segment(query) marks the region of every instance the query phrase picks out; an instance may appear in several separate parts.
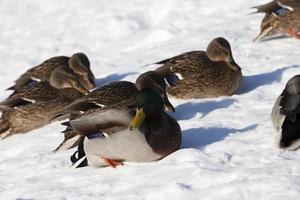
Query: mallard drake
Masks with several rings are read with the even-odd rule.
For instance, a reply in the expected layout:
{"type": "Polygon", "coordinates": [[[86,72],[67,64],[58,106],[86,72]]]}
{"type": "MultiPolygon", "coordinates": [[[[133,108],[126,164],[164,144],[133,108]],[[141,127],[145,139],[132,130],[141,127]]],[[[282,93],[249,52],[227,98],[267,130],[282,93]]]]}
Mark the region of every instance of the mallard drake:
{"type": "Polygon", "coordinates": [[[257,13],[264,13],[266,14],[261,24],[261,30],[259,34],[254,41],[260,41],[269,37],[277,35],[282,35],[287,34],[294,38],[300,39],[300,0],[277,0],[266,4],[254,7],[257,11],[257,13]]]}
{"type": "Polygon", "coordinates": [[[179,149],[181,144],[181,130],[179,125],[176,120],[171,117],[163,111],[163,101],[161,97],[155,90],[148,88],[143,88],[136,97],[136,109],[128,108],[108,108],[82,116],[69,122],[71,128],[75,130],[85,137],[78,153],[79,157],[72,155],[72,161],[75,162],[75,166],[82,166],[83,159],[85,154],[89,165],[97,167],[103,167],[108,166],[115,167],[124,161],[135,162],[148,162],[158,160],[179,149]]]}
{"type": "Polygon", "coordinates": [[[223,38],[216,38],[210,42],[207,48],[207,51],[193,51],[181,54],[177,56],[155,63],[155,64],[163,65],[155,70],[167,79],[169,86],[167,89],[168,94],[177,98],[185,99],[198,98],[207,98],[232,95],[239,88],[242,78],[241,68],[236,64],[232,56],[231,48],[229,42],[223,38]],[[177,75],[179,75],[183,78],[179,80],[177,75]]]}
{"type": "Polygon", "coordinates": [[[88,90],[80,84],[72,70],[68,67],[63,65],[54,69],[49,79],[49,82],[33,82],[18,89],[9,97],[0,103],[0,108],[3,112],[0,121],[0,138],[2,139],[17,133],[25,133],[48,124],[55,115],[53,114],[63,110],[63,108],[72,102],[88,93],[88,90]]]}
{"type": "Polygon", "coordinates": [[[287,83],[285,88],[281,94],[277,99],[273,107],[271,116],[274,127],[277,133],[275,140],[275,144],[278,148],[286,150],[294,150],[300,147],[300,142],[300,74],[290,79],[287,83]]]}
{"type": "MultiPolygon", "coordinates": [[[[136,80],[135,84],[131,82],[125,81],[121,81],[113,82],[107,85],[105,85],[91,92],[87,95],[75,101],[68,106],[64,110],[64,114],[72,114],[71,119],[72,119],[86,115],[88,115],[93,112],[99,112],[99,111],[107,108],[128,107],[136,107],[136,97],[142,89],[147,88],[151,88],[158,92],[161,96],[163,100],[166,110],[170,110],[174,112],[175,110],[171,103],[169,101],[166,94],[166,84],[163,78],[159,73],[153,71],[149,71],[142,74],[136,80]]],[[[79,141],[81,137],[76,131],[71,130],[68,128],[63,132],[65,137],[63,142],[59,146],[56,150],[67,149],[77,146],[79,141]]],[[[69,123],[64,123],[67,125],[69,123]]]]}
{"type": "Polygon", "coordinates": [[[49,81],[49,80],[54,69],[61,66],[66,66],[70,68],[77,77],[82,85],[89,90],[95,88],[95,78],[90,68],[90,63],[88,58],[85,54],[81,53],[77,53],[69,57],[65,56],[61,56],[53,57],[45,61],[39,65],[30,69],[23,74],[16,80],[14,85],[7,90],[18,90],[24,86],[33,82],[49,81]]]}

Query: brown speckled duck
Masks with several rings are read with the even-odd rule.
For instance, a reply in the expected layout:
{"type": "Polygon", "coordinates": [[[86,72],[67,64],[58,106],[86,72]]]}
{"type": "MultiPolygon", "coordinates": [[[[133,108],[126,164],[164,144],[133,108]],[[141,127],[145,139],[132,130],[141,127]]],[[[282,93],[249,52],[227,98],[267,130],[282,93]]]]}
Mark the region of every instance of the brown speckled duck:
{"type": "Polygon", "coordinates": [[[25,133],[48,124],[55,115],[53,114],[63,110],[63,108],[72,102],[88,93],[88,90],[80,84],[75,73],[66,65],[62,65],[54,68],[49,78],[49,82],[45,81],[39,82],[30,82],[14,91],[14,93],[5,100],[0,103],[0,110],[3,110],[0,120],[0,138],[2,139],[18,133],[25,133]]]}
{"type": "Polygon", "coordinates": [[[237,65],[232,56],[231,48],[229,42],[225,39],[220,37],[211,41],[207,48],[207,51],[192,51],[155,63],[162,65],[162,66],[155,70],[167,79],[169,86],[167,89],[167,93],[174,97],[183,99],[200,98],[207,98],[232,95],[236,92],[240,85],[242,80],[242,75],[241,68],[237,65]],[[179,79],[177,75],[179,75],[183,78],[179,79]]]}
{"type": "Polygon", "coordinates": [[[61,56],[53,57],[45,61],[39,65],[30,69],[23,74],[16,80],[14,85],[7,90],[18,90],[24,86],[34,81],[39,82],[44,81],[48,81],[54,69],[60,66],[68,66],[72,70],[79,80],[81,85],[82,85],[89,90],[95,88],[95,78],[90,68],[90,63],[88,57],[83,53],[77,53],[69,57],[65,56],[61,56]]]}
{"type": "MultiPolygon", "coordinates": [[[[141,74],[137,79],[135,84],[127,81],[117,81],[101,87],[91,92],[87,95],[75,101],[64,109],[65,113],[71,113],[72,115],[71,119],[77,118],[86,115],[88,115],[94,112],[99,112],[104,109],[111,108],[119,108],[136,107],[136,97],[142,89],[147,88],[151,88],[161,95],[166,110],[176,111],[172,105],[169,101],[166,94],[166,84],[163,78],[159,73],[152,71],[148,71],[148,72],[141,74]]],[[[82,136],[68,127],[65,131],[63,131],[65,138],[63,142],[59,146],[56,150],[68,149],[78,145],[79,140],[82,136]]],[[[69,126],[69,123],[65,123],[65,125],[69,126]]]]}
{"type": "Polygon", "coordinates": [[[261,24],[261,30],[259,34],[254,41],[261,41],[270,37],[278,35],[289,35],[294,38],[300,39],[300,0],[277,0],[266,4],[259,6],[254,7],[258,13],[264,13],[266,14],[261,24]]]}
{"type": "Polygon", "coordinates": [[[115,167],[122,164],[124,161],[135,162],[149,162],[161,159],[180,148],[181,142],[181,130],[179,125],[176,120],[171,117],[163,111],[164,103],[161,95],[151,88],[142,88],[135,98],[136,102],[136,107],[111,108],[107,108],[86,114],[76,119],[69,122],[71,128],[75,130],[84,137],[79,144],[78,151],[70,158],[74,164],[73,167],[82,167],[87,165],[91,165],[97,167],[103,167],[108,166],[115,167]]]}

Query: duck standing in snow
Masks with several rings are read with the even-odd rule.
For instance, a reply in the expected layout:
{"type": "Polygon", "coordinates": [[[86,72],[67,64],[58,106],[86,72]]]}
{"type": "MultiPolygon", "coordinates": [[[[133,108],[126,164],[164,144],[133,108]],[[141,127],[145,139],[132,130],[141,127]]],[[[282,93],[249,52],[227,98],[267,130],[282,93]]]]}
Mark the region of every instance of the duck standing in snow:
{"type": "MultiPolygon", "coordinates": [[[[137,102],[136,98],[142,89],[146,88],[150,88],[157,92],[161,97],[163,101],[165,109],[169,110],[174,112],[175,110],[171,103],[170,103],[166,94],[166,84],[162,76],[158,73],[154,71],[149,71],[140,75],[137,79],[135,83],[130,82],[126,81],[121,81],[113,82],[109,84],[103,86],[91,92],[87,95],[75,101],[68,106],[64,110],[64,114],[71,114],[71,119],[80,118],[83,116],[96,112],[96,113],[109,108],[136,108],[137,102]]],[[[62,123],[68,127],[63,132],[65,137],[63,142],[59,146],[56,150],[68,149],[77,146],[79,142],[83,136],[78,132],[71,128],[69,122],[62,123]]]]}
{"type": "Polygon", "coordinates": [[[294,150],[300,147],[300,74],[290,79],[287,83],[285,88],[281,94],[277,99],[272,110],[272,114],[271,115],[273,124],[277,134],[275,138],[275,145],[281,149],[288,150],[294,150]]]}
{"type": "Polygon", "coordinates": [[[276,0],[269,3],[262,5],[254,7],[257,11],[257,13],[264,13],[266,14],[261,24],[261,30],[259,34],[255,39],[255,41],[261,41],[270,37],[278,35],[289,35],[294,38],[300,39],[300,0],[276,0]]]}
{"type": "Polygon", "coordinates": [[[167,89],[168,94],[174,97],[183,99],[200,98],[208,98],[231,95],[235,93],[240,86],[242,79],[242,74],[241,69],[236,63],[233,58],[229,42],[225,39],[220,37],[212,40],[208,46],[206,51],[193,51],[189,52],[155,63],[156,64],[161,64],[162,66],[155,70],[165,77],[170,86],[167,89]],[[181,75],[182,79],[179,79],[177,75],[181,75]]]}
{"type": "Polygon", "coordinates": [[[68,57],[57,57],[47,60],[42,64],[29,70],[25,73],[17,80],[15,85],[8,89],[15,90],[8,98],[0,103],[0,110],[2,110],[2,115],[0,119],[0,138],[2,139],[18,133],[25,133],[48,124],[55,115],[53,114],[63,110],[63,108],[72,102],[88,93],[90,88],[94,85],[94,76],[87,66],[80,65],[82,60],[78,54],[71,59],[79,59],[76,61],[71,61],[78,64],[76,67],[79,71],[88,71],[88,78],[85,78],[85,72],[80,76],[74,72],[68,61],[64,59],[68,57]]]}
{"type": "Polygon", "coordinates": [[[163,111],[164,103],[161,95],[151,88],[144,88],[140,90],[135,98],[135,106],[122,107],[116,108],[109,108],[99,109],[95,112],[91,112],[69,122],[71,128],[78,132],[80,135],[85,136],[79,145],[77,159],[75,154],[70,159],[75,163],[74,167],[90,165],[97,167],[103,167],[108,166],[115,167],[122,164],[124,161],[135,162],[151,162],[162,158],[179,149],[181,144],[181,130],[179,125],[176,120],[171,117],[163,111]]]}

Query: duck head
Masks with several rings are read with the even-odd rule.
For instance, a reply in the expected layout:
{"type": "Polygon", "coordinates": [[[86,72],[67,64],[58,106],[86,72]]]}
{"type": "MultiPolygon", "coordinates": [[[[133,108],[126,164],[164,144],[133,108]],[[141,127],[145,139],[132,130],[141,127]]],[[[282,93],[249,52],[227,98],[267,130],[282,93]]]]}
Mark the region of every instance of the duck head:
{"type": "Polygon", "coordinates": [[[215,62],[226,62],[230,68],[237,71],[241,69],[240,68],[236,63],[233,58],[230,44],[229,43],[225,38],[219,37],[220,38],[215,38],[215,39],[211,41],[207,48],[207,55],[209,59],[215,62]]]}
{"type": "Polygon", "coordinates": [[[161,97],[161,95],[151,88],[143,88],[139,93],[136,98],[137,109],[136,110],[135,116],[132,120],[129,127],[131,130],[138,127],[142,124],[146,117],[152,117],[163,112],[164,104],[163,100],[161,97]]]}
{"type": "Polygon", "coordinates": [[[73,71],[76,74],[80,77],[80,81],[83,86],[87,89],[89,90],[94,88],[96,87],[94,74],[92,72],[90,69],[90,63],[88,58],[85,54],[81,53],[77,53],[73,55],[72,55],[70,59],[69,60],[69,65],[70,67],[73,71]]]}
{"type": "Polygon", "coordinates": [[[149,71],[140,75],[137,79],[135,85],[136,83],[136,86],[140,91],[145,88],[150,88],[157,92],[161,97],[163,100],[166,110],[169,110],[173,112],[175,111],[175,109],[168,99],[166,92],[166,84],[164,78],[158,72],[154,71],[149,71]]]}
{"type": "Polygon", "coordinates": [[[86,94],[89,92],[86,88],[82,86],[77,77],[69,67],[65,66],[59,66],[53,71],[50,77],[49,82],[51,86],[57,89],[60,89],[73,88],[77,90],[81,93],[86,94]]]}

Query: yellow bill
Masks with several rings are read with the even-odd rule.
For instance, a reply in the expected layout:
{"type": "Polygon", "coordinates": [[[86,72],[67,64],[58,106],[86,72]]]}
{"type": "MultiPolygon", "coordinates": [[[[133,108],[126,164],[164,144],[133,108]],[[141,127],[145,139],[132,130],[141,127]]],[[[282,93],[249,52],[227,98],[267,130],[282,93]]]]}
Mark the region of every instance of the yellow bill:
{"type": "Polygon", "coordinates": [[[143,110],[143,108],[139,109],[137,107],[135,116],[132,120],[130,124],[129,129],[132,130],[134,128],[136,128],[140,126],[143,122],[145,118],[145,114],[143,110]]]}

